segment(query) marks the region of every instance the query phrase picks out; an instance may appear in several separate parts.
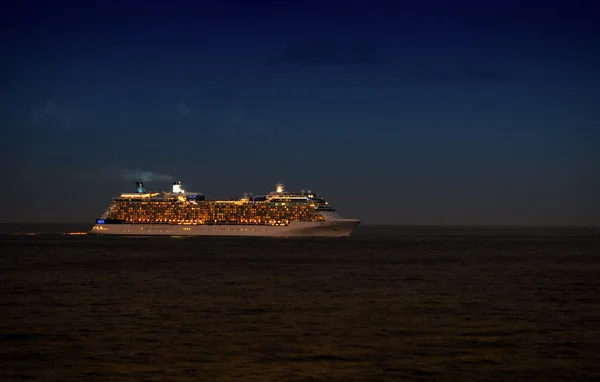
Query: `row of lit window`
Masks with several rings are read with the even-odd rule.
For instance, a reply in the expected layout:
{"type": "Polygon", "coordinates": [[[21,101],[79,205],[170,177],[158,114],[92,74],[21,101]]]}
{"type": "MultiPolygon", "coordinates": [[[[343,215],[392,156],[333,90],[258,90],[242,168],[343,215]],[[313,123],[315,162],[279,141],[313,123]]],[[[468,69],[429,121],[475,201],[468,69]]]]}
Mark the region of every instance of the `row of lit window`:
{"type": "Polygon", "coordinates": [[[116,213],[110,213],[109,216],[117,216],[121,217],[126,216],[137,216],[168,217],[176,217],[191,216],[195,217],[200,216],[220,216],[243,217],[254,217],[277,216],[297,216],[295,217],[312,216],[316,215],[318,214],[295,213],[287,213],[283,212],[269,213],[246,214],[240,213],[233,214],[221,213],[214,213],[210,214],[204,213],[150,213],[140,212],[128,213],[118,212],[116,213]]]}
{"type": "Polygon", "coordinates": [[[159,222],[157,223],[166,222],[187,222],[210,221],[218,221],[241,222],[241,223],[248,222],[262,222],[275,220],[300,221],[320,221],[324,219],[316,217],[314,217],[307,219],[297,219],[286,217],[274,217],[250,219],[238,219],[215,217],[216,218],[185,219],[181,219],[173,218],[165,219],[167,218],[156,219],[145,217],[133,217],[129,217],[123,218],[124,221],[129,222],[159,222]]]}
{"type": "Polygon", "coordinates": [[[115,206],[134,208],[163,208],[167,207],[176,208],[204,208],[211,209],[215,208],[220,209],[226,209],[251,208],[255,209],[260,208],[278,208],[282,207],[303,208],[308,208],[312,206],[314,207],[314,204],[306,205],[308,204],[282,204],[278,203],[258,204],[238,204],[240,205],[232,204],[197,204],[191,203],[187,204],[175,203],[119,203],[115,206]]]}
{"type": "Polygon", "coordinates": [[[296,215],[301,216],[308,215],[312,215],[316,213],[315,211],[289,211],[285,210],[281,211],[236,211],[231,213],[222,211],[135,211],[124,211],[113,211],[109,214],[114,215],[141,214],[148,215],[213,215],[217,214],[221,215],[242,216],[253,216],[276,215],[296,215]]]}
{"type": "Polygon", "coordinates": [[[275,214],[288,214],[303,215],[316,213],[314,210],[292,210],[288,209],[270,210],[261,210],[257,211],[251,210],[220,211],[183,210],[148,210],[126,209],[127,210],[120,209],[111,211],[110,213],[117,214],[127,214],[136,213],[153,214],[151,215],[160,214],[164,215],[169,214],[217,214],[240,215],[252,215],[275,214]]]}
{"type": "Polygon", "coordinates": [[[284,204],[299,205],[314,204],[314,202],[298,201],[294,200],[278,201],[248,201],[243,202],[237,201],[233,203],[226,203],[211,201],[189,201],[167,200],[139,201],[120,200],[112,203],[113,204],[142,205],[189,205],[196,204],[194,205],[216,206],[220,207],[227,206],[256,206],[267,205],[284,204]]]}
{"type": "Polygon", "coordinates": [[[264,213],[248,213],[249,211],[238,211],[234,214],[221,212],[213,213],[209,213],[198,211],[177,211],[167,212],[152,210],[154,211],[114,211],[108,214],[108,218],[125,219],[131,218],[136,219],[140,216],[145,219],[157,219],[161,218],[166,219],[210,219],[215,216],[219,218],[230,218],[234,219],[245,218],[267,218],[271,217],[276,218],[283,218],[288,217],[295,220],[305,220],[314,217],[320,217],[320,215],[314,213],[307,213],[308,211],[297,212],[283,211],[271,211],[264,213]]]}
{"type": "MultiPolygon", "coordinates": [[[[278,221],[269,220],[257,221],[224,221],[210,220],[206,221],[180,220],[168,220],[158,221],[138,219],[131,219],[124,221],[127,223],[145,223],[149,224],[153,223],[170,224],[191,224],[202,225],[212,223],[238,224],[254,224],[261,225],[275,223],[278,221]]],[[[308,222],[316,222],[319,220],[311,220],[308,222]]],[[[289,223],[294,221],[286,221],[285,224],[289,223]]]]}
{"type": "Polygon", "coordinates": [[[252,210],[248,211],[241,210],[231,211],[221,211],[223,210],[215,211],[189,210],[129,210],[131,209],[124,210],[120,209],[120,210],[107,211],[111,214],[127,214],[140,213],[152,215],[161,214],[161,215],[174,214],[180,215],[181,214],[216,214],[239,215],[247,215],[284,214],[303,215],[314,214],[316,210],[289,210],[285,209],[281,210],[262,210],[256,211],[252,210]]]}

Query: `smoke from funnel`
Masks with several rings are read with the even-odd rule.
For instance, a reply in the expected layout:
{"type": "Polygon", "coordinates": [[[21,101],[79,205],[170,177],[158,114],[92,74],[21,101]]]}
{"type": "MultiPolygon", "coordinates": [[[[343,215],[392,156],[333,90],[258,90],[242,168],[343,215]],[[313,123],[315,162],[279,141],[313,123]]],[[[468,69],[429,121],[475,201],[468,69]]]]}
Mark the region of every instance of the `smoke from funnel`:
{"type": "Polygon", "coordinates": [[[135,169],[133,170],[122,170],[121,175],[124,179],[134,181],[140,181],[144,182],[153,181],[171,181],[175,179],[175,177],[171,175],[167,174],[163,174],[149,171],[145,171],[140,169],[135,169]]]}

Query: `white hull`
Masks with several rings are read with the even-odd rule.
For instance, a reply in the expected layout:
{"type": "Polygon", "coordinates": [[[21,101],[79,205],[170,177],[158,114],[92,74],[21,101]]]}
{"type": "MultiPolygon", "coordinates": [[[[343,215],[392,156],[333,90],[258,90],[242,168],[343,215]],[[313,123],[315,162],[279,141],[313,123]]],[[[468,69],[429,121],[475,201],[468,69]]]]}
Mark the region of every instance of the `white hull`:
{"type": "Polygon", "coordinates": [[[88,234],[107,235],[164,236],[246,236],[269,237],[338,237],[349,236],[361,220],[351,219],[336,219],[319,222],[293,222],[286,226],[246,225],[182,225],[160,224],[96,224],[88,234]]]}

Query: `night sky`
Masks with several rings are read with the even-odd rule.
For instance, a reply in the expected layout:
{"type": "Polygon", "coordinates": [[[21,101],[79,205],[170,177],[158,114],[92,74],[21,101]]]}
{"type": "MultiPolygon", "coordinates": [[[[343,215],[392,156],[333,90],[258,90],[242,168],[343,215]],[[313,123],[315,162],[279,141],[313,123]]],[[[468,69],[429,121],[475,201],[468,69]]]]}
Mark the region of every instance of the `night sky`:
{"type": "Polygon", "coordinates": [[[283,181],[289,190],[312,189],[328,199],[343,216],[360,218],[365,223],[421,224],[600,225],[600,16],[594,1],[445,1],[212,1],[17,1],[2,10],[1,111],[1,222],[93,222],[107,207],[111,197],[135,189],[135,181],[142,178],[149,189],[168,190],[173,179],[182,181],[186,190],[202,192],[208,197],[239,197],[245,192],[263,193],[273,190],[276,182],[283,181]]]}

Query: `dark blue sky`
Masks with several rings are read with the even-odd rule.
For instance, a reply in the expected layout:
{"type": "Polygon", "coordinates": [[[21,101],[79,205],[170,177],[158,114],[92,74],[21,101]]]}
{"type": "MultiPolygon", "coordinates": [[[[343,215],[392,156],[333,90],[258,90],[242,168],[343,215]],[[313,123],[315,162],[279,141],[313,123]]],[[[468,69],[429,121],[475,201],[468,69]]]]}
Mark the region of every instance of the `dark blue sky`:
{"type": "MultiPolygon", "coordinates": [[[[2,221],[91,221],[103,212],[112,196],[134,190],[132,172],[143,171],[172,175],[188,188],[213,197],[237,197],[246,191],[260,193],[272,190],[276,181],[284,181],[288,189],[311,189],[321,193],[345,216],[362,218],[365,223],[430,224],[567,224],[600,225],[600,92],[599,13],[592,1],[426,1],[415,2],[347,1],[324,4],[316,1],[210,2],[170,1],[15,1],[2,16],[2,78],[0,116],[3,138],[0,142],[2,221]]],[[[162,176],[145,184],[154,189],[168,189],[170,181],[162,176]]]]}

